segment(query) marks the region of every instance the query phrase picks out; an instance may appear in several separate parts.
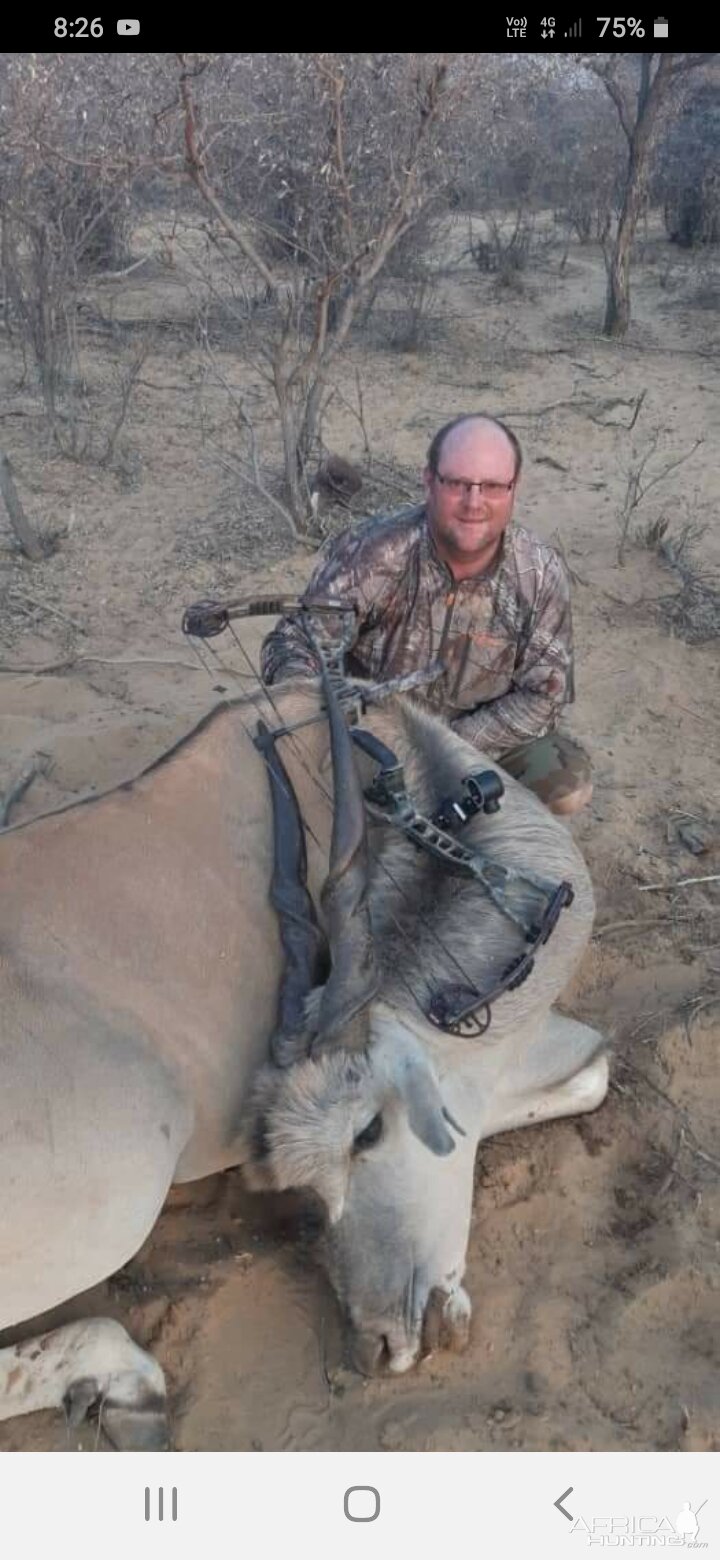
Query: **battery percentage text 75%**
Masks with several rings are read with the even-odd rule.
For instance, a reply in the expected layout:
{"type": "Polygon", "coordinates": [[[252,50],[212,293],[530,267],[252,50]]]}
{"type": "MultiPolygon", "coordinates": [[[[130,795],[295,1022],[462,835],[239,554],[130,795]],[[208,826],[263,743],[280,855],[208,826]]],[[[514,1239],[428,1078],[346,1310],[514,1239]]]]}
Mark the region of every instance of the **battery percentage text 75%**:
{"type": "Polygon", "coordinates": [[[632,37],[641,38],[645,37],[645,28],[641,20],[633,18],[623,18],[597,17],[597,22],[601,24],[600,38],[603,38],[611,26],[614,37],[621,38],[628,34],[632,37]]]}

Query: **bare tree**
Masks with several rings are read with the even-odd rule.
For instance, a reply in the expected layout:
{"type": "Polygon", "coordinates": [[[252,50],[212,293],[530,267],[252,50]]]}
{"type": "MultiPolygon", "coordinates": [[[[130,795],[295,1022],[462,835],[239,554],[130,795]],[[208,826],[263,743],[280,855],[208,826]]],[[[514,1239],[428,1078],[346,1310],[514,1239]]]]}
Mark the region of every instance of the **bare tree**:
{"type": "Polygon", "coordinates": [[[0,172],[0,271],[8,337],[22,352],[25,373],[34,369],[43,399],[50,438],[57,448],[75,458],[111,458],[119,434],[118,408],[127,413],[126,373],[105,434],[90,426],[90,393],[80,347],[80,305],[88,276],[125,261],[128,252],[131,216],[131,161],[128,155],[134,121],[114,58],[102,55],[85,62],[79,75],[71,61],[55,56],[11,56],[3,62],[0,128],[3,157],[0,172]]]}
{"type": "Polygon", "coordinates": [[[448,108],[463,90],[470,68],[467,56],[459,66],[447,56],[424,54],[316,54],[225,56],[219,62],[179,55],[178,91],[185,147],[185,168],[212,219],[219,240],[235,254],[238,272],[261,286],[274,314],[265,321],[264,356],[279,415],[288,506],[294,525],[304,530],[312,520],[308,474],[329,377],[347,340],[357,312],[397,244],[435,196],[450,172],[439,157],[440,133],[448,108]]]}
{"type": "Polygon", "coordinates": [[[644,52],[637,56],[612,54],[581,56],[582,63],[601,80],[615,107],[629,149],[621,206],[615,238],[607,259],[608,282],[603,330],[606,336],[619,337],[626,333],[631,318],[630,272],[633,243],[638,221],[642,211],[652,164],[652,153],[661,121],[678,110],[682,100],[682,89],[690,72],[711,62],[714,54],[684,54],[644,52]]]}

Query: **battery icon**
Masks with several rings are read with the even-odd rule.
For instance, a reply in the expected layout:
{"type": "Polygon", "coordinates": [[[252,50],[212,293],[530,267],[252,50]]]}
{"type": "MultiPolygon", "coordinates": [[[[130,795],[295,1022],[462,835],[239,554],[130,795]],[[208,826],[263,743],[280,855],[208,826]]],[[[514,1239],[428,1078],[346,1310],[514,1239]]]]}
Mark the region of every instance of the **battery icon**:
{"type": "Polygon", "coordinates": [[[668,38],[668,22],[666,18],[661,17],[654,19],[653,30],[655,38],[668,38]]]}

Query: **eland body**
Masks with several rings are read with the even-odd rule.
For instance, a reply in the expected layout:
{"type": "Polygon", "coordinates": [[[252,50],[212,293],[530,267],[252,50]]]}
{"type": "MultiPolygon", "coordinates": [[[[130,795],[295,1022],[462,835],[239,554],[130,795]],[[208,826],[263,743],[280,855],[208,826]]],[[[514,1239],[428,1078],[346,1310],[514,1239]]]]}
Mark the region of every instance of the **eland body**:
{"type": "MultiPolygon", "coordinates": [[[[471,822],[462,837],[498,862],[572,882],[575,894],[524,985],[499,997],[487,1036],[473,1041],[437,1031],[422,1007],[433,980],[469,977],[487,989],[522,946],[522,938],[472,882],[458,880],[393,830],[372,826],[370,879],[333,898],[332,830],[338,859],[365,850],[333,820],[328,721],[310,723],[278,744],[307,828],[309,892],[324,908],[333,966],[325,984],[301,994],[303,1020],[294,1032],[277,1030],[284,966],[282,932],[269,892],[275,863],[266,761],[250,740],[260,714],[270,727],[318,714],[320,686],[297,683],[219,709],[132,783],[9,830],[0,845],[0,1328],[24,1323],[108,1277],[136,1252],[151,1230],[172,1182],[192,1180],[240,1163],[254,1188],[312,1187],[327,1207],[327,1269],[351,1326],[359,1367],[405,1370],[418,1358],[424,1333],[460,1347],[467,1335],[471,1303],[462,1287],[470,1220],[474,1158],[478,1141],[508,1128],[596,1108],[607,1090],[607,1061],[601,1035],[553,1009],[586,945],[594,909],[588,873],[566,827],[506,775],[503,811],[471,822]],[[344,924],[360,916],[361,941],[343,945],[344,924]]],[[[100,1399],[105,1429],[118,1446],[159,1445],[165,1435],[163,1374],[114,1321],[75,1323],[32,1341],[0,1350],[0,1419],[55,1404],[77,1419],[100,1399]]],[[[401,757],[416,805],[429,810],[478,765],[478,753],[437,720],[409,703],[370,710],[365,724],[401,757]]],[[[335,770],[337,803],[349,785],[335,770]]]]}

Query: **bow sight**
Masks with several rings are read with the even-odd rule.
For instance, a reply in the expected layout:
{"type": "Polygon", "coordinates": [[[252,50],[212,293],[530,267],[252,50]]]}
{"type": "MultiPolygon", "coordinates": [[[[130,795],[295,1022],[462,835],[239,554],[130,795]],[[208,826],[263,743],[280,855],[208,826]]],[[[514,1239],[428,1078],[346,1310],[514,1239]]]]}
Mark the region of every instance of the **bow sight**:
{"type": "Polygon", "coordinates": [[[450,796],[444,798],[431,816],[431,820],[437,827],[452,833],[462,827],[479,812],[489,815],[498,812],[505,789],[499,775],[493,770],[477,770],[462,778],[460,797],[450,796]]]}

